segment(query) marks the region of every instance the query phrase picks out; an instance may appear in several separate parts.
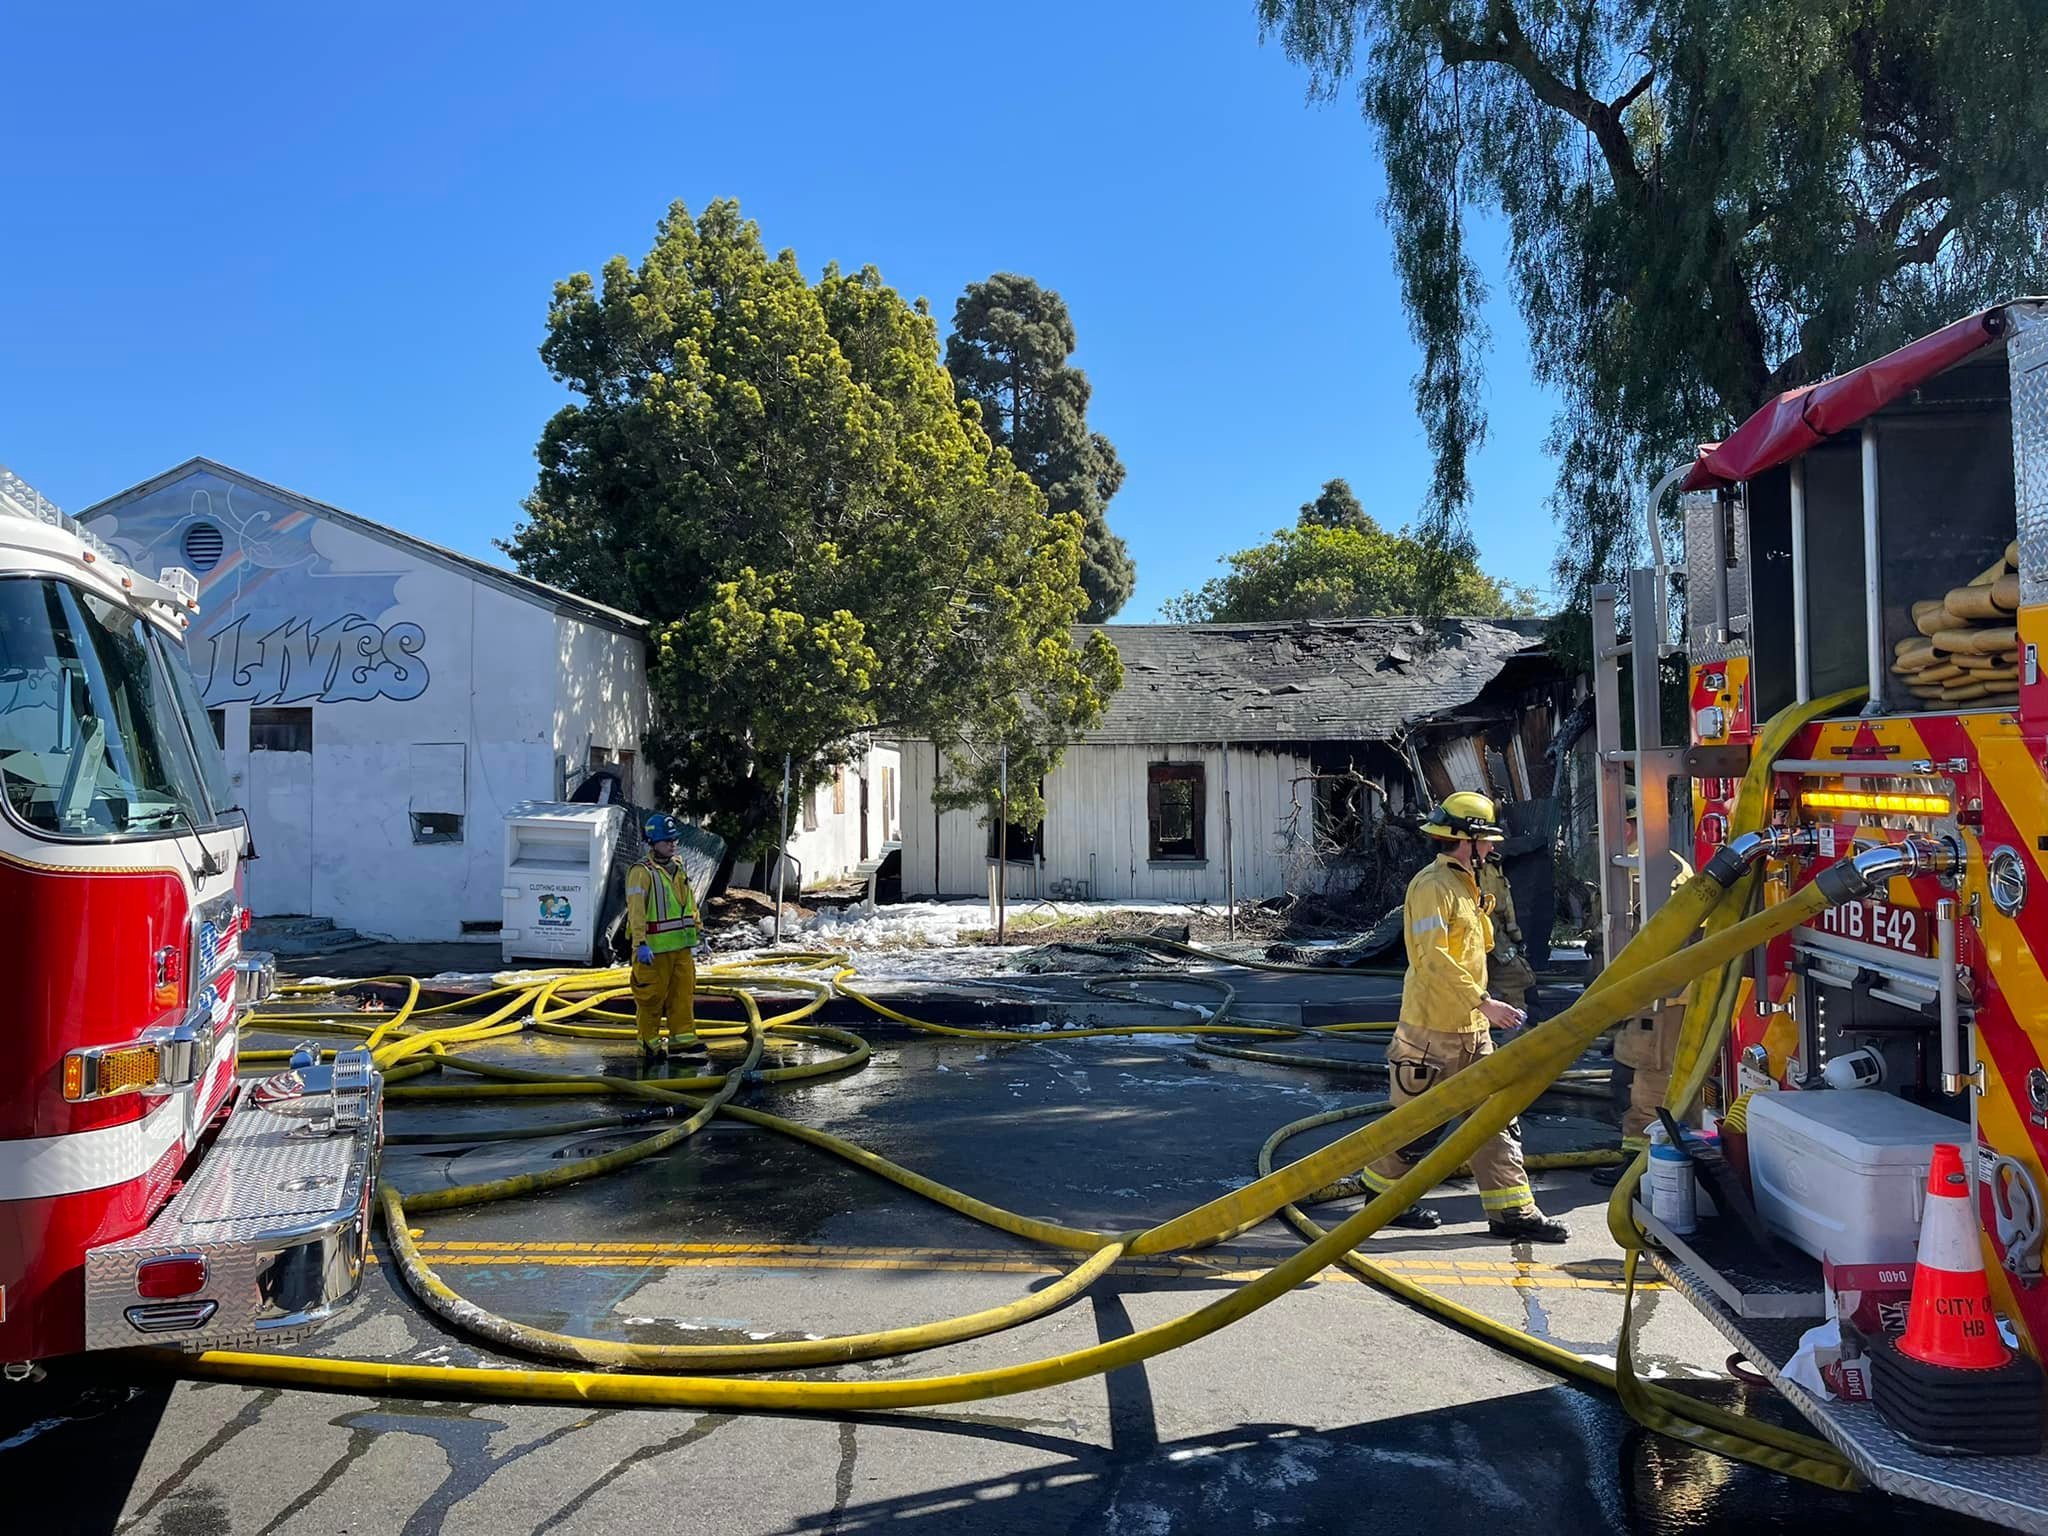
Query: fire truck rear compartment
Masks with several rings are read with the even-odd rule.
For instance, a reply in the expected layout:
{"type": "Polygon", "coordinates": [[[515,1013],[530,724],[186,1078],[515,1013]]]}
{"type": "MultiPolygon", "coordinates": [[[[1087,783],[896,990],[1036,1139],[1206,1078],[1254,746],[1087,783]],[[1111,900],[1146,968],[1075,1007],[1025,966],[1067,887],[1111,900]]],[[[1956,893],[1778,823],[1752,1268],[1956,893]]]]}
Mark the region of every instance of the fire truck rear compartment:
{"type": "Polygon", "coordinates": [[[1803,610],[1810,697],[1862,684],[1871,674],[1870,604],[1874,597],[1880,613],[1879,704],[1888,712],[1916,713],[1930,710],[1889,667],[1899,643],[1921,637],[1912,606],[1967,585],[2001,557],[2017,532],[2013,428],[2006,348],[1998,346],[1926,383],[1866,422],[1870,445],[1855,431],[1816,445],[1792,463],[1763,472],[1741,489],[1690,497],[1686,536],[1694,646],[1715,644],[1710,616],[1724,612],[1731,635],[1753,658],[1754,715],[1766,719],[1793,700],[1797,681],[1798,616],[1803,610]],[[1804,593],[1796,592],[1794,500],[1804,512],[1804,593]],[[1875,541],[1866,534],[1866,471],[1875,468],[1875,541]],[[1694,554],[1718,549],[1724,571],[1694,554]],[[1868,555],[1875,542],[1875,576],[1868,555]]]}

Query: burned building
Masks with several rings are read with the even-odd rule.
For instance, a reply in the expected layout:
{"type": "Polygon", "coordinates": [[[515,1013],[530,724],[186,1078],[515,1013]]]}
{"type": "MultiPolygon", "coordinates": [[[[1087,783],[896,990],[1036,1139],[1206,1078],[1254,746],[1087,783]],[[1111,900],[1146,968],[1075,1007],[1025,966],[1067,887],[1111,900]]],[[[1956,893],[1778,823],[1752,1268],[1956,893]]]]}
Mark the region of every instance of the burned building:
{"type": "MultiPolygon", "coordinates": [[[[1124,658],[1125,680],[1100,723],[1067,752],[1044,786],[1047,819],[1027,837],[1012,837],[1005,877],[1011,898],[1056,897],[1217,903],[1312,890],[1334,893],[1376,874],[1394,829],[1455,789],[1478,789],[1500,800],[1521,851],[1548,850],[1558,828],[1551,737],[1571,703],[1575,682],[1544,647],[1534,621],[1383,619],[1246,624],[1101,626],[1124,658]]],[[[906,895],[987,895],[994,865],[991,815],[971,810],[934,811],[935,746],[907,740],[902,749],[902,868],[906,895]]]]}

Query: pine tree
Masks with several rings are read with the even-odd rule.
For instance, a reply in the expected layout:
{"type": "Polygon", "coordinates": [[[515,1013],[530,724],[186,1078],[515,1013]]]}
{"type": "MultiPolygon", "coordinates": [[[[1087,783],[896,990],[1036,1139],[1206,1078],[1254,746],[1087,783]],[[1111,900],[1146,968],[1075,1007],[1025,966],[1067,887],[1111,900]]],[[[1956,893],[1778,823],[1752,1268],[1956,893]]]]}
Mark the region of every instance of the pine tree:
{"type": "Polygon", "coordinates": [[[1083,529],[1083,584],[1089,598],[1085,619],[1098,622],[1112,617],[1128,599],[1135,584],[1135,568],[1123,541],[1109,529],[1105,511],[1126,473],[1109,439],[1089,429],[1086,418],[1091,389],[1085,374],[1069,362],[1078,340],[1065,300],[1029,277],[999,272],[984,282],[970,284],[956,305],[953,331],[946,344],[946,364],[961,400],[976,402],[987,434],[1044,493],[1051,513],[1079,513],[1083,529]]]}

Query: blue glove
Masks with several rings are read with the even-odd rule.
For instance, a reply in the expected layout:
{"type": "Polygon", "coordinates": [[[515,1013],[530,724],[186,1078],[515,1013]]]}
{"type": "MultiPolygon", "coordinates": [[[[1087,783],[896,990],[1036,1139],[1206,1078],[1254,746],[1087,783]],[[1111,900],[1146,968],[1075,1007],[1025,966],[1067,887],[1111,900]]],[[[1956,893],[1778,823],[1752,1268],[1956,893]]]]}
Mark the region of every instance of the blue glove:
{"type": "Polygon", "coordinates": [[[635,950],[635,962],[643,964],[652,964],[654,956],[650,945],[643,941],[635,950]]]}

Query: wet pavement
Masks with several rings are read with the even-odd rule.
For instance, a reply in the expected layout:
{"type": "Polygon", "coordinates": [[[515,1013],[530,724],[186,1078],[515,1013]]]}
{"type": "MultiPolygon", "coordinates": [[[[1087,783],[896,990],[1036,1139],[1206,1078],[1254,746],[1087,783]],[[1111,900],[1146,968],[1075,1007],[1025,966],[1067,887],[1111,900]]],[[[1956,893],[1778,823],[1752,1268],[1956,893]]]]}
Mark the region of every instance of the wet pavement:
{"type": "MultiPolygon", "coordinates": [[[[0,1390],[0,1485],[50,1513],[28,1528],[192,1536],[287,1533],[932,1532],[1407,1531],[1766,1532],[1854,1527],[1868,1536],[1989,1529],[1875,1495],[1834,1495],[1641,1433],[1609,1396],[1569,1386],[1337,1271],[1211,1337],[1100,1378],[953,1407],[839,1418],[409,1401],[168,1382],[107,1359],[59,1370],[40,1386],[0,1390]]],[[[429,1216],[416,1223],[422,1248],[452,1286],[490,1310],[550,1329],[651,1343],[803,1338],[930,1321],[1014,1300],[1074,1260],[984,1227],[777,1134],[720,1121],[695,1139],[612,1175],[536,1198],[429,1216]]],[[[1188,1036],[1013,1044],[952,1041],[863,1025],[876,1050],[865,1071],[785,1089],[750,1088],[747,1101],[836,1134],[998,1205],[1078,1226],[1127,1231],[1199,1204],[1253,1178],[1259,1146],[1278,1125],[1377,1095],[1369,1041],[1281,1045],[1331,1055],[1331,1071],[1261,1065],[1203,1053],[1188,1036]]],[[[1612,1359],[1621,1314],[1620,1265],[1602,1224],[1604,1195],[1578,1172],[1539,1175],[1539,1201],[1573,1228],[1569,1245],[1533,1248],[1490,1241],[1470,1186],[1439,1191],[1443,1230],[1374,1236],[1369,1252],[1395,1272],[1585,1354],[1612,1359]]],[[[1075,1304],[1017,1329],[934,1353],[804,1373],[858,1381],[971,1371],[1085,1348],[1202,1307],[1300,1243],[1272,1221],[1208,1251],[1125,1262],[1075,1304]]],[[[312,1353],[424,1363],[513,1365],[423,1315],[380,1262],[347,1320],[302,1347],[312,1353]]],[[[1680,1299],[1653,1286],[1638,1297],[1639,1363],[1668,1382],[1739,1410],[1795,1422],[1777,1399],[1748,1393],[1726,1374],[1726,1344],[1680,1299]]],[[[385,1173],[408,1192],[496,1177],[619,1145],[618,1135],[572,1134],[496,1145],[391,1148],[385,1173]]],[[[394,1133],[588,1118],[593,1100],[524,1100],[491,1104],[393,1103],[394,1133]]],[[[621,1046],[527,1036],[475,1049],[503,1063],[573,1072],[632,1070],[621,1046]]],[[[1600,1102],[1557,1096],[1523,1120],[1532,1150],[1584,1146],[1612,1137],[1600,1102]]],[[[1300,1156],[1343,1125],[1289,1142],[1282,1157],[1300,1156]]]]}

